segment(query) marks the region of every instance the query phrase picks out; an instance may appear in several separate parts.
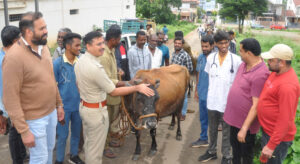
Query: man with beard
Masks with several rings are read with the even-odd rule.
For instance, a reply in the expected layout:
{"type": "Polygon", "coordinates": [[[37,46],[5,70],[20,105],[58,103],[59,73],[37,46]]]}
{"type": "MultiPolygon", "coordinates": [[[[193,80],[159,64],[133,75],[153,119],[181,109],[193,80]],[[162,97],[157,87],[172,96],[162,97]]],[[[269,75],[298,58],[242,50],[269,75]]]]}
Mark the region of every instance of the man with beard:
{"type": "Polygon", "coordinates": [[[64,36],[68,33],[69,33],[73,32],[68,28],[61,28],[58,32],[57,40],[57,44],[58,46],[55,50],[52,57],[53,59],[54,60],[59,57],[63,55],[65,51],[65,48],[63,46],[63,40],[64,36]]]}
{"type": "MultiPolygon", "coordinates": [[[[105,71],[109,78],[114,84],[116,86],[123,86],[125,85],[123,81],[119,81],[118,76],[118,69],[116,60],[115,55],[115,48],[119,45],[121,38],[121,30],[119,26],[117,25],[113,25],[107,30],[106,34],[106,38],[105,36],[106,43],[104,47],[104,52],[102,56],[100,57],[101,63],[105,71]]],[[[109,147],[109,146],[114,147],[120,147],[120,142],[117,136],[119,129],[119,123],[120,121],[119,116],[119,112],[121,100],[121,96],[110,96],[108,93],[107,98],[107,107],[109,118],[109,132],[108,132],[105,146],[104,155],[109,158],[115,158],[116,156],[114,152],[109,147]]]]}
{"type": "Polygon", "coordinates": [[[136,44],[130,47],[128,53],[128,61],[130,76],[131,80],[135,76],[136,72],[140,70],[144,70],[151,69],[151,64],[152,64],[151,60],[151,56],[149,54],[146,46],[145,45],[147,39],[146,37],[146,33],[142,31],[138,31],[136,34],[136,44]]]}
{"type": "Polygon", "coordinates": [[[292,144],[297,130],[295,123],[296,112],[300,94],[299,80],[296,73],[292,67],[291,64],[293,57],[293,50],[288,46],[284,44],[278,44],[273,46],[269,52],[262,53],[262,57],[268,60],[268,66],[270,71],[272,72],[265,83],[258,101],[257,112],[258,119],[262,129],[262,136],[261,140],[262,152],[262,159],[268,159],[267,164],[280,164],[286,157],[288,149],[292,144]]]}
{"type": "MultiPolygon", "coordinates": [[[[183,66],[187,68],[190,73],[193,71],[193,67],[191,58],[183,48],[184,41],[183,37],[176,37],[174,40],[174,48],[175,50],[173,54],[172,55],[171,64],[175,64],[183,66]]],[[[184,121],[185,119],[187,110],[188,102],[187,91],[185,94],[184,103],[182,109],[181,117],[181,121],[184,121]]]]}
{"type": "Polygon", "coordinates": [[[222,133],[222,154],[223,156],[221,164],[227,164],[231,162],[230,147],[230,129],[229,125],[224,122],[223,118],[223,114],[225,110],[227,99],[228,93],[231,86],[235,77],[237,71],[241,62],[240,57],[235,54],[231,53],[228,49],[229,45],[229,36],[227,32],[223,31],[218,31],[214,36],[214,40],[219,51],[215,52],[208,56],[206,65],[204,70],[208,73],[209,79],[209,84],[207,98],[208,119],[209,123],[209,145],[206,153],[198,158],[199,161],[204,162],[214,159],[217,159],[217,148],[218,126],[220,122],[223,128],[222,133]]]}
{"type": "Polygon", "coordinates": [[[158,38],[156,34],[152,34],[152,36],[151,34],[149,38],[148,49],[149,53],[151,57],[152,64],[151,68],[159,68],[161,66],[162,60],[162,52],[158,47],[157,49],[157,44],[158,38]]]}
{"type": "Polygon", "coordinates": [[[202,51],[203,53],[198,57],[196,69],[197,73],[197,80],[195,94],[194,98],[199,102],[199,111],[200,117],[201,129],[200,138],[196,141],[191,144],[191,147],[204,147],[208,146],[208,138],[207,134],[208,126],[207,102],[207,96],[209,81],[207,72],[204,71],[207,60],[207,58],[210,54],[212,51],[214,47],[214,41],[212,37],[213,36],[208,35],[201,37],[201,45],[202,51]]]}
{"type": "Polygon", "coordinates": [[[55,164],[62,164],[64,160],[66,143],[68,137],[69,131],[69,122],[71,122],[71,127],[70,150],[70,155],[69,162],[76,164],[83,164],[84,162],[79,158],[78,153],[78,147],[80,138],[81,126],[81,119],[79,113],[79,109],[80,97],[76,83],[76,79],[74,70],[74,66],[78,60],[78,55],[80,54],[81,44],[81,35],[74,33],[69,33],[64,36],[63,42],[63,46],[66,52],[62,56],[56,59],[53,64],[54,73],[59,90],[61,97],[63,101],[65,114],[65,124],[63,125],[57,124],[57,133],[56,156],[56,160],[55,164]]]}
{"type": "Polygon", "coordinates": [[[157,47],[162,51],[162,59],[161,66],[165,66],[163,65],[168,66],[169,64],[169,48],[163,43],[164,41],[164,34],[162,32],[158,32],[157,35],[158,39],[157,43],[157,47]]]}
{"type": "Polygon", "coordinates": [[[62,101],[55,80],[51,56],[48,47],[46,46],[48,33],[46,24],[40,12],[29,12],[23,15],[19,23],[19,27],[21,31],[22,37],[10,49],[4,59],[3,64],[3,85],[5,86],[3,90],[3,101],[9,116],[17,130],[21,135],[22,140],[25,146],[29,148],[30,154],[30,164],[52,164],[53,150],[55,143],[56,129],[57,121],[63,121],[64,117],[64,111],[62,101]]]}

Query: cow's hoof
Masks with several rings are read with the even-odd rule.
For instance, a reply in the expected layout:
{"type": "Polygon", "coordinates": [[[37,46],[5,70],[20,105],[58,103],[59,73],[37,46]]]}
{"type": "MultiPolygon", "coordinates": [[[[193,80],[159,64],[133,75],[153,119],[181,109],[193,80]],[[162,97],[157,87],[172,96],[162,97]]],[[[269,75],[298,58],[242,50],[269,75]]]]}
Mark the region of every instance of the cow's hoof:
{"type": "Polygon", "coordinates": [[[168,129],[170,130],[174,130],[174,126],[172,126],[170,125],[168,129]]]}
{"type": "Polygon", "coordinates": [[[150,150],[148,154],[148,156],[152,157],[153,156],[156,154],[157,150],[150,150]]]}
{"type": "Polygon", "coordinates": [[[182,136],[177,135],[176,138],[176,140],[181,141],[182,140],[182,136]]]}
{"type": "Polygon", "coordinates": [[[139,159],[140,155],[138,154],[134,154],[132,158],[133,161],[137,161],[139,159]]]}

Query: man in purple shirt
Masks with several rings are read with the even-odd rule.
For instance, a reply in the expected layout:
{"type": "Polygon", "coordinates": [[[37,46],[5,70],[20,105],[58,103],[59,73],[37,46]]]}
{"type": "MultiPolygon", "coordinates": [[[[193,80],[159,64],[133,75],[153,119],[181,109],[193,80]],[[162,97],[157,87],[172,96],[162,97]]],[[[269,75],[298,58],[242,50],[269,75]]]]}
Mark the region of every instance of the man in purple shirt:
{"type": "Polygon", "coordinates": [[[261,48],[259,42],[255,39],[251,38],[247,38],[240,42],[240,48],[239,52],[243,61],[238,70],[235,79],[231,88],[228,95],[226,108],[224,115],[224,121],[231,126],[230,133],[230,142],[232,147],[233,155],[233,164],[252,164],[254,153],[253,148],[255,144],[255,136],[259,129],[259,123],[257,119],[257,113],[256,109],[258,102],[259,97],[265,82],[269,75],[269,72],[267,67],[260,56],[261,48]]]}

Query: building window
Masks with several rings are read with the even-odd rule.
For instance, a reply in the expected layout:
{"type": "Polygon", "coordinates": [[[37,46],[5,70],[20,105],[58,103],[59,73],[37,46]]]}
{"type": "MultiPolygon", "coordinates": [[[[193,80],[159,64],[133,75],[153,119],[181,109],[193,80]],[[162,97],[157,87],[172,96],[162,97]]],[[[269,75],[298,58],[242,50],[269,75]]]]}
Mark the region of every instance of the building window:
{"type": "Polygon", "coordinates": [[[130,5],[126,5],[126,9],[130,9],[130,5]]]}
{"type": "Polygon", "coordinates": [[[71,9],[70,11],[70,15],[74,15],[79,13],[79,9],[71,9]]]}
{"type": "Polygon", "coordinates": [[[10,15],[9,16],[9,21],[12,22],[16,21],[20,21],[23,14],[12,14],[10,15]]]}

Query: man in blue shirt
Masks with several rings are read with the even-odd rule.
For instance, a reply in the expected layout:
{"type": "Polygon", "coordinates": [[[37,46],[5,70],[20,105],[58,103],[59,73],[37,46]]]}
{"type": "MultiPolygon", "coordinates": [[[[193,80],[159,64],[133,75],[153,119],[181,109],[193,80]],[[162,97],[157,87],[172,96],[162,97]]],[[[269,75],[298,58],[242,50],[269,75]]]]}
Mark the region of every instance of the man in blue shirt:
{"type": "Polygon", "coordinates": [[[84,162],[79,158],[78,153],[78,149],[80,137],[81,127],[81,119],[79,113],[79,109],[80,97],[78,89],[76,85],[76,79],[74,70],[74,66],[78,60],[78,55],[80,54],[81,44],[81,35],[74,33],[67,33],[63,39],[63,46],[65,49],[65,53],[61,56],[56,59],[53,64],[54,72],[60,94],[63,101],[65,114],[65,125],[57,124],[57,134],[56,157],[56,164],[62,164],[64,160],[66,143],[68,137],[69,131],[69,123],[71,120],[71,129],[70,152],[70,157],[69,162],[76,164],[84,164],[84,162]]]}
{"type": "Polygon", "coordinates": [[[197,73],[197,84],[195,92],[195,99],[200,102],[199,103],[199,111],[200,117],[201,129],[200,138],[191,144],[191,147],[199,147],[208,146],[208,137],[207,133],[208,127],[208,119],[207,104],[207,100],[208,86],[209,82],[208,73],[204,71],[206,64],[208,55],[211,53],[214,47],[214,41],[211,35],[207,35],[203,37],[202,36],[201,43],[202,51],[203,53],[198,57],[196,69],[197,73]]]}
{"type": "Polygon", "coordinates": [[[163,53],[161,66],[165,66],[163,65],[168,66],[169,64],[169,48],[165,45],[163,44],[164,38],[164,34],[162,32],[158,32],[157,34],[158,38],[158,43],[157,41],[158,46],[157,46],[162,52],[163,53]]]}
{"type": "Polygon", "coordinates": [[[163,42],[164,40],[164,44],[167,40],[168,42],[168,29],[165,24],[162,30],[163,30],[164,38],[163,42]]]}
{"type": "MultiPolygon", "coordinates": [[[[1,37],[2,43],[4,47],[0,50],[0,134],[5,134],[8,130],[7,128],[6,130],[7,124],[8,115],[5,109],[2,101],[3,93],[2,69],[2,63],[5,54],[9,49],[20,37],[20,31],[18,27],[12,26],[6,26],[2,29],[1,33],[1,37]]],[[[21,135],[19,134],[14,126],[11,126],[9,130],[9,145],[11,157],[13,161],[13,164],[23,164],[23,162],[26,156],[26,150],[21,138],[21,135]]]]}
{"type": "Polygon", "coordinates": [[[164,35],[167,35],[168,33],[168,27],[167,29],[166,25],[164,25],[163,30],[164,35]]]}

